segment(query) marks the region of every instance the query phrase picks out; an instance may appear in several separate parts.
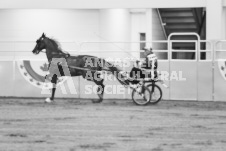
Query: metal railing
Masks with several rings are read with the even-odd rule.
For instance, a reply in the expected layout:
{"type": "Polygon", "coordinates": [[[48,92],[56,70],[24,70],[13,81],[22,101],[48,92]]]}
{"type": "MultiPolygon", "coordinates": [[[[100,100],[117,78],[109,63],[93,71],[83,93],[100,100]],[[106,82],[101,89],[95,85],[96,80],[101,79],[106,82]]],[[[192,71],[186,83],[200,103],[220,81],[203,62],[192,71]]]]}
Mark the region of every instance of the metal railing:
{"type": "MultiPolygon", "coordinates": [[[[214,83],[215,76],[214,75],[214,67],[216,62],[223,59],[218,59],[216,54],[219,52],[226,52],[226,47],[221,46],[219,45],[226,42],[226,40],[212,41],[204,40],[200,40],[199,36],[195,33],[174,33],[169,36],[168,41],[143,41],[129,42],[131,41],[125,42],[98,42],[100,41],[78,43],[72,42],[62,42],[62,49],[67,44],[71,45],[70,48],[71,48],[68,52],[74,55],[78,55],[82,53],[85,54],[90,54],[90,53],[94,54],[98,57],[99,54],[106,55],[110,55],[111,53],[120,54],[125,54],[125,56],[133,53],[139,55],[140,51],[139,49],[135,50],[137,47],[138,49],[141,42],[150,43],[156,43],[160,44],[163,43],[167,45],[167,49],[163,50],[160,49],[158,50],[153,49],[155,53],[167,53],[167,59],[159,60],[161,62],[169,62],[169,71],[171,71],[170,61],[174,61],[182,62],[184,61],[197,62],[197,71],[195,76],[197,81],[199,80],[198,73],[199,73],[198,68],[198,62],[212,62],[212,83],[213,81],[212,91],[213,95],[212,100],[215,100],[214,96],[215,92],[214,83]],[[195,60],[178,60],[172,58],[172,53],[175,52],[182,52],[180,51],[187,52],[195,52],[195,60]],[[175,42],[188,42],[195,43],[195,50],[173,50],[171,44],[175,42]],[[197,40],[171,40],[172,35],[185,35],[185,34],[197,36],[197,40]],[[93,44],[98,45],[104,44],[104,45],[108,44],[118,49],[108,49],[110,50],[101,49],[101,52],[96,46],[94,50],[93,48],[88,46],[93,44]],[[130,48],[126,49],[122,48],[122,49],[118,48],[123,44],[130,45],[137,45],[131,51],[130,48]],[[209,54],[209,57],[203,61],[200,57],[202,52],[205,52],[209,54]],[[206,50],[201,50],[201,44],[199,43],[204,43],[209,46],[204,49],[206,50]],[[77,48],[73,49],[72,45],[73,45],[77,48]]],[[[36,43],[31,41],[23,42],[8,42],[5,41],[0,43],[0,61],[13,61],[13,69],[15,74],[15,65],[16,61],[20,61],[25,59],[29,60],[33,60],[48,61],[44,58],[43,53],[40,57],[39,55],[34,56],[31,52],[36,43]],[[1,49],[2,44],[3,44],[6,49],[9,45],[9,50],[5,49],[1,49]],[[25,45],[26,50],[21,51],[25,45]],[[19,46],[22,44],[23,45],[20,49],[19,46]],[[5,52],[5,56],[1,55],[5,52]],[[22,52],[23,56],[20,55],[22,52]],[[18,50],[19,47],[19,52],[18,50]]],[[[199,90],[197,85],[197,94],[196,98],[199,99],[198,92],[199,90]]],[[[138,60],[140,56],[131,56],[138,60]]],[[[169,87],[171,84],[169,80],[169,87]]],[[[172,98],[169,96],[170,100],[172,98]]],[[[168,90],[171,91],[171,88],[168,90]]],[[[226,56],[225,59],[226,61],[226,56]]]]}

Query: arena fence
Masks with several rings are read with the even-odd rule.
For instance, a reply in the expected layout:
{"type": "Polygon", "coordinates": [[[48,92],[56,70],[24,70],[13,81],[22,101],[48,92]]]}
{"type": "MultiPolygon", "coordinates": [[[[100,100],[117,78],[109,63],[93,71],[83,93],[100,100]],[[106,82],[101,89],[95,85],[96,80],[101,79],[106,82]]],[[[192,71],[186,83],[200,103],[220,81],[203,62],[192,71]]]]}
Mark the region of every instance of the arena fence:
{"type": "MultiPolygon", "coordinates": [[[[120,66],[125,71],[130,71],[133,65],[133,62],[143,56],[143,53],[140,49],[141,44],[144,43],[148,46],[152,46],[154,51],[159,59],[159,67],[158,69],[161,73],[161,77],[169,87],[168,89],[161,86],[163,91],[163,99],[170,100],[188,100],[211,101],[224,101],[226,94],[224,91],[226,88],[226,56],[226,41],[222,40],[218,41],[213,41],[201,40],[197,34],[193,33],[175,33],[170,35],[168,40],[162,41],[153,41],[149,42],[145,41],[131,42],[84,42],[80,43],[70,42],[62,42],[61,47],[66,51],[74,55],[80,55],[84,54],[96,56],[103,58],[120,66]],[[195,47],[195,50],[181,50],[173,48],[173,43],[194,43],[195,47]],[[171,37],[175,35],[180,35],[182,34],[188,34],[197,36],[197,40],[172,40],[171,37]],[[173,57],[175,52],[191,53],[195,56],[191,59],[178,59],[173,57]],[[207,54],[205,59],[201,59],[201,54],[203,53],[207,54]],[[200,47],[204,45],[206,47],[200,47]]],[[[47,60],[45,54],[33,55],[31,52],[35,45],[35,42],[31,41],[15,42],[6,42],[0,41],[0,82],[2,83],[0,86],[1,96],[28,97],[45,97],[49,96],[49,89],[42,89],[44,83],[46,88],[48,88],[49,85],[40,80],[48,73],[47,68],[47,60]]],[[[80,77],[73,77],[73,84],[63,77],[60,82],[61,84],[57,90],[56,97],[75,98],[94,98],[98,96],[90,91],[95,89],[95,85],[91,82],[87,81],[80,77]]],[[[118,82],[110,75],[106,75],[105,80],[105,84],[108,85],[107,90],[107,94],[105,94],[105,98],[124,99],[132,98],[129,90],[122,88],[118,82]]]]}

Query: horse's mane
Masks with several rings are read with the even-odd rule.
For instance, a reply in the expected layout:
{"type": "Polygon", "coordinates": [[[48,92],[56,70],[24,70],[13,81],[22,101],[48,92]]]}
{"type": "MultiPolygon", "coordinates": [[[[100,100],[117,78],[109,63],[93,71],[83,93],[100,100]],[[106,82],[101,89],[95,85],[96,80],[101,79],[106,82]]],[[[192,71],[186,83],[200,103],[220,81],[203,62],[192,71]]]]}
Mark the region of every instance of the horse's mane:
{"type": "Polygon", "coordinates": [[[60,43],[56,40],[52,38],[48,38],[55,48],[57,48],[57,51],[64,54],[69,54],[69,53],[62,50],[60,43]]]}
{"type": "Polygon", "coordinates": [[[56,40],[52,38],[48,38],[55,48],[57,48],[58,51],[62,51],[62,49],[60,43],[56,40]]]}

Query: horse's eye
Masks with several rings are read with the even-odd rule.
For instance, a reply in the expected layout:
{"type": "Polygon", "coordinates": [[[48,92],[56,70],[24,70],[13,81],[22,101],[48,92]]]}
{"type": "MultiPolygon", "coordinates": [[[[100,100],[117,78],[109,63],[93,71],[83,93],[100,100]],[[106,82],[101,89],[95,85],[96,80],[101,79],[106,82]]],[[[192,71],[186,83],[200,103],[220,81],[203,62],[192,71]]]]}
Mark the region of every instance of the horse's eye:
{"type": "Polygon", "coordinates": [[[39,43],[40,41],[41,40],[37,40],[36,43],[39,43]]]}

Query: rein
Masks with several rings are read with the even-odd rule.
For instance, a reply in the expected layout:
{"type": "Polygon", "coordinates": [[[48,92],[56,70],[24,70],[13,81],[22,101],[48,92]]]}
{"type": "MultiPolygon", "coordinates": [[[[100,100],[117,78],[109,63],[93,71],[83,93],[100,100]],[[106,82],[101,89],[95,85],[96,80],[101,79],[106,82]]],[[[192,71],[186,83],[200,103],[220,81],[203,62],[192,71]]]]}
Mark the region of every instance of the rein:
{"type": "Polygon", "coordinates": [[[104,72],[104,71],[108,73],[109,74],[110,74],[110,70],[104,69],[101,70],[101,71],[89,69],[75,66],[66,66],[62,65],[59,63],[56,64],[63,67],[66,67],[76,69],[85,71],[98,72],[104,72]]]}

